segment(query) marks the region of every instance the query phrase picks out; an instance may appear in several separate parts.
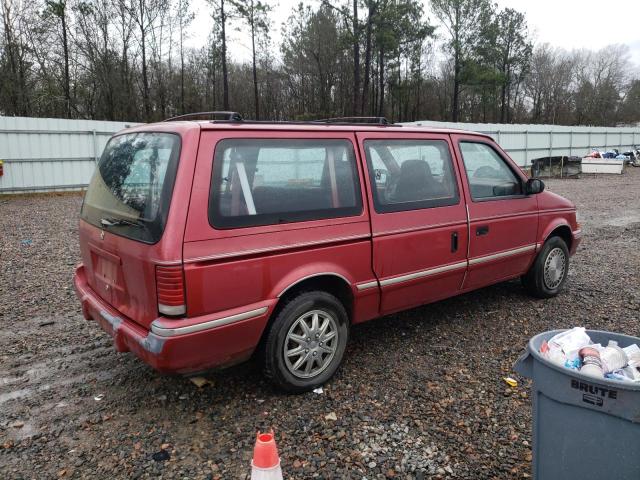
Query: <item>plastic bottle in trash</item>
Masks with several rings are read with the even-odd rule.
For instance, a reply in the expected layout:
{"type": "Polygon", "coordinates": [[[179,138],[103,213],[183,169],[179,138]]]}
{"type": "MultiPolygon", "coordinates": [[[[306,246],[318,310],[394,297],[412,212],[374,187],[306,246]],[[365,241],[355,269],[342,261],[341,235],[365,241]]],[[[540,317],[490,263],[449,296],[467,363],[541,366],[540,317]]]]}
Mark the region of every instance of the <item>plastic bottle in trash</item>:
{"type": "Polygon", "coordinates": [[[607,346],[600,351],[600,357],[605,374],[621,369],[627,365],[628,359],[624,350],[618,346],[618,342],[610,340],[607,346]]]}
{"type": "Polygon", "coordinates": [[[637,344],[633,344],[629,346],[622,349],[627,356],[629,365],[632,366],[640,367],[640,348],[637,344]]]}

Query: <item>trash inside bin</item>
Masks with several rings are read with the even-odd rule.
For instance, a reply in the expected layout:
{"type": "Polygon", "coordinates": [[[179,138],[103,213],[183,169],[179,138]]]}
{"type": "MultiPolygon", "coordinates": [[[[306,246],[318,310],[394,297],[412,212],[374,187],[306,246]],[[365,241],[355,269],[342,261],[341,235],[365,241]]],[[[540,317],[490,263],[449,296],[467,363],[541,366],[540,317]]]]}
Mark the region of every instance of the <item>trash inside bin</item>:
{"type": "Polygon", "coordinates": [[[529,341],[526,351],[513,366],[519,374],[532,379],[533,477],[538,480],[573,479],[587,480],[594,479],[640,480],[640,382],[622,372],[621,379],[611,375],[621,370],[606,371],[617,367],[624,359],[626,367],[638,372],[638,354],[634,345],[640,345],[640,338],[614,333],[576,328],[572,330],[557,330],[539,334],[529,341]],[[586,347],[590,350],[582,351],[586,347]]]}
{"type": "Polygon", "coordinates": [[[544,358],[558,365],[579,371],[583,374],[597,378],[606,378],[623,381],[640,382],[640,346],[635,343],[623,348],[619,346],[617,341],[610,339],[606,346],[594,342],[583,327],[576,327],[570,330],[563,331],[542,342],[539,351],[544,358]]]}

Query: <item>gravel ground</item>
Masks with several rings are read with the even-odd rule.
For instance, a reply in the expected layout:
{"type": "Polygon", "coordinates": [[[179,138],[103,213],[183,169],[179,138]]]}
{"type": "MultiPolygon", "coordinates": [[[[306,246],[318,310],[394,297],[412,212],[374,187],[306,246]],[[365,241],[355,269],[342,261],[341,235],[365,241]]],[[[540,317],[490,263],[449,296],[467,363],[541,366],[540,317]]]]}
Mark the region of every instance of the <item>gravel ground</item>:
{"type": "Polygon", "coordinates": [[[528,478],[531,472],[529,383],[513,373],[512,366],[530,336],[545,330],[580,325],[640,336],[640,253],[640,169],[629,169],[625,175],[548,181],[548,188],[570,198],[579,206],[585,239],[573,262],[565,291],[556,298],[544,301],[528,298],[516,280],[354,327],[343,366],[321,394],[285,395],[275,391],[261,378],[258,367],[251,363],[206,375],[212,384],[199,388],[185,378],[158,375],[130,354],[116,354],[107,335],[82,317],[71,284],[72,269],[79,259],[76,226],[81,199],[78,195],[35,195],[0,199],[0,478],[244,478],[248,474],[255,429],[275,427],[285,478],[528,478]],[[507,374],[519,379],[519,386],[512,389],[501,380],[507,374]]]}

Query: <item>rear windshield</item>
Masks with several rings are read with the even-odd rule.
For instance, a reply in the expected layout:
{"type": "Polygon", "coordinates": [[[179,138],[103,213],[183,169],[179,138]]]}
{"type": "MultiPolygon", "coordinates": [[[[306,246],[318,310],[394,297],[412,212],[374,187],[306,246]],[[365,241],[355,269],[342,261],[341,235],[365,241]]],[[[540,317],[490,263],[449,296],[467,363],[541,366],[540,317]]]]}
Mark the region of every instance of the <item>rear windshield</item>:
{"type": "Polygon", "coordinates": [[[147,243],[155,243],[161,238],[165,224],[172,192],[180,149],[180,138],[176,134],[143,132],[116,136],[109,141],[93,176],[85,196],[81,217],[92,224],[116,234],[147,243]]]}

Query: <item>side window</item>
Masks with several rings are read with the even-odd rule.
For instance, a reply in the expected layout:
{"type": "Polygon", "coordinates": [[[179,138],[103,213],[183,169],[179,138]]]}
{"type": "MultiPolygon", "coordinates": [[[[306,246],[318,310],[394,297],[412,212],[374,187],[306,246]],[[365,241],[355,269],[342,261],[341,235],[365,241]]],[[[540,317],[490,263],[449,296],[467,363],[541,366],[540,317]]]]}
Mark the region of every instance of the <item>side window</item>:
{"type": "Polygon", "coordinates": [[[372,192],[376,212],[385,213],[453,205],[460,203],[456,179],[448,144],[439,140],[366,140],[364,144],[370,178],[375,187],[372,192]]]}
{"type": "Polygon", "coordinates": [[[260,139],[230,139],[219,142],[215,149],[209,209],[209,218],[211,225],[217,228],[230,228],[274,224],[358,215],[362,210],[362,204],[353,146],[348,140],[260,139]]]}
{"type": "Polygon", "coordinates": [[[515,174],[493,148],[483,143],[461,142],[460,147],[473,200],[519,195],[523,194],[520,178],[515,174]]]}

